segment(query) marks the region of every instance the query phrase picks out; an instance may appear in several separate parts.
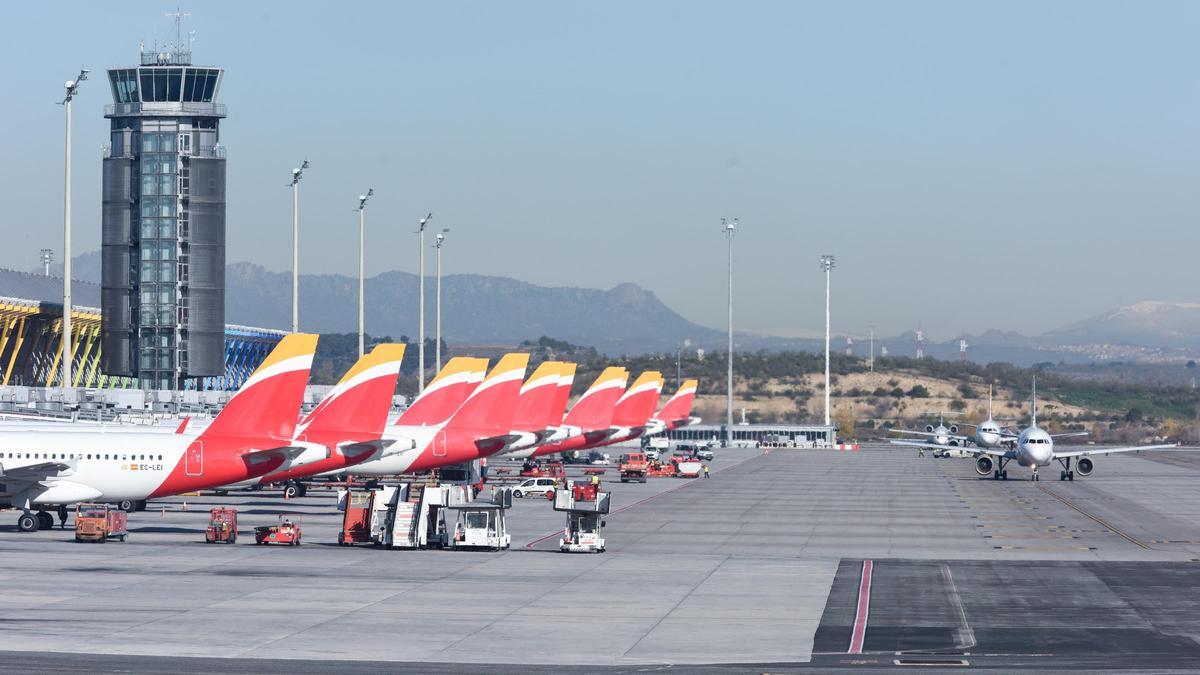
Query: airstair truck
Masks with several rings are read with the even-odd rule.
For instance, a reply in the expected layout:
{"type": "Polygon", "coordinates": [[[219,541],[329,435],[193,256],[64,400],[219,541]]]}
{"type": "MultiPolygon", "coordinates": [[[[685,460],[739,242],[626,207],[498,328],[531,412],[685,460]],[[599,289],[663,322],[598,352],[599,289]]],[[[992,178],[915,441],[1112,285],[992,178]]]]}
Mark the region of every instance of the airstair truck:
{"type": "Polygon", "coordinates": [[[602,517],[610,511],[610,493],[601,491],[597,485],[578,482],[568,488],[557,490],[555,495],[554,510],[567,513],[567,521],[563,536],[559,542],[561,552],[605,552],[605,542],[600,532],[606,525],[602,517]]]}

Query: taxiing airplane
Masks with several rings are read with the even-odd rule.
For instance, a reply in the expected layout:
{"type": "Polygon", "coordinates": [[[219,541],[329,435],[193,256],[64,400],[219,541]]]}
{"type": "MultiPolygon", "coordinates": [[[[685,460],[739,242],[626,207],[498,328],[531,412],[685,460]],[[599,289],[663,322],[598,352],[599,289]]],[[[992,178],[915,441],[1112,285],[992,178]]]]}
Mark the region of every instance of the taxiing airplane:
{"type": "Polygon", "coordinates": [[[1054,461],[1061,464],[1060,480],[1073,480],[1076,472],[1083,478],[1094,472],[1093,455],[1103,455],[1136,451],[1178,448],[1178,444],[1120,447],[1113,448],[1102,447],[1063,451],[1055,451],[1053,435],[1039,427],[1037,421],[1036,377],[1032,387],[1030,425],[1019,433],[1015,447],[1011,449],[989,448],[979,448],[975,469],[982,477],[992,473],[995,480],[1007,480],[1006,464],[1014,460],[1021,466],[1029,467],[1032,471],[1031,480],[1040,481],[1038,470],[1054,461]],[[1073,459],[1076,466],[1072,470],[1073,459]]]}
{"type": "Polygon", "coordinates": [[[57,505],[65,522],[65,505],[85,501],[117,502],[131,510],[143,505],[147,499],[214,487],[256,478],[301,461],[302,450],[291,446],[317,340],[317,335],[295,334],[286,335],[207,427],[197,434],[177,433],[170,429],[154,432],[95,431],[0,431],[0,503],[19,508],[18,529],[26,533],[53,526],[53,517],[43,508],[57,505]]]}

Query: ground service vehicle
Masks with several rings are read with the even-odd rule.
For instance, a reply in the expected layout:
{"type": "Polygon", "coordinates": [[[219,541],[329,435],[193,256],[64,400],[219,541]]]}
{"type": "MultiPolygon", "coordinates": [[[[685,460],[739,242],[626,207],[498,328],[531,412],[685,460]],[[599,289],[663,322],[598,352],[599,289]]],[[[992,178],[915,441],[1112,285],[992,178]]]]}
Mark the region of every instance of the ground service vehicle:
{"type": "Polygon", "coordinates": [[[552,495],[554,491],[559,485],[558,479],[552,478],[531,478],[516,486],[513,490],[513,496],[519,498],[529,495],[552,495]]]}
{"type": "Polygon", "coordinates": [[[645,483],[647,477],[648,461],[647,454],[640,452],[635,453],[628,453],[621,455],[619,467],[620,477],[622,483],[631,481],[645,483]]]}
{"type": "Polygon", "coordinates": [[[123,542],[128,537],[126,512],[106,504],[92,503],[80,503],[77,507],[75,523],[75,541],[90,541],[104,543],[110,538],[116,538],[123,542]]]}
{"type": "Polygon", "coordinates": [[[605,552],[605,540],[599,535],[606,524],[602,517],[610,511],[610,493],[601,491],[598,485],[585,483],[575,483],[572,487],[557,490],[555,494],[554,510],[567,513],[567,521],[563,537],[559,540],[560,552],[605,552]]]}
{"type": "Polygon", "coordinates": [[[237,509],[218,507],[210,510],[210,523],[206,529],[205,537],[206,543],[218,543],[235,544],[237,539],[237,509]]]}
{"type": "Polygon", "coordinates": [[[671,461],[675,468],[675,476],[681,478],[698,478],[703,468],[702,464],[699,460],[686,457],[675,456],[671,461]]]}
{"type": "Polygon", "coordinates": [[[279,515],[279,524],[274,526],[261,526],[255,528],[256,544],[260,545],[273,543],[297,546],[301,544],[301,528],[298,520],[293,520],[290,516],[279,515]]]}
{"type": "Polygon", "coordinates": [[[485,549],[498,551],[509,548],[511,544],[511,536],[507,531],[506,512],[512,505],[512,492],[508,490],[499,490],[490,501],[481,500],[460,504],[452,504],[447,507],[450,512],[456,512],[457,516],[449,546],[455,548],[485,549]]]}
{"type": "Polygon", "coordinates": [[[544,465],[531,461],[527,461],[518,475],[523,478],[533,478],[546,477],[560,479],[565,477],[565,471],[562,463],[558,462],[551,463],[544,465]]]}

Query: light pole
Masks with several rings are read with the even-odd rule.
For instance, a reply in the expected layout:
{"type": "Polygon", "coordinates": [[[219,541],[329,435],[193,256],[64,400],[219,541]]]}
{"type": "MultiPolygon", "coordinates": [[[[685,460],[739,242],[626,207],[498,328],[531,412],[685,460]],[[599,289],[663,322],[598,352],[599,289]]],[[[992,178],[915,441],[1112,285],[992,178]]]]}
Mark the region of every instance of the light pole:
{"type": "Polygon", "coordinates": [[[442,249],[446,233],[450,232],[449,228],[445,228],[435,236],[436,260],[436,297],[435,320],[435,354],[436,372],[441,372],[441,312],[442,268],[442,249]]]}
{"type": "MultiPolygon", "coordinates": [[[[71,323],[72,300],[71,293],[72,260],[71,177],[71,157],[72,101],[78,90],[79,83],[86,81],[89,71],[82,68],[76,80],[65,82],[66,93],[62,104],[65,109],[65,162],[64,185],[64,294],[61,345],[60,346],[62,365],[62,385],[64,389],[71,386],[73,382],[72,374],[73,358],[71,323]]],[[[48,386],[53,384],[47,381],[48,386]]]]}
{"type": "Polygon", "coordinates": [[[49,277],[50,268],[53,258],[53,253],[51,249],[47,248],[40,249],[40,258],[44,268],[44,276],[49,277]]]}
{"type": "Polygon", "coordinates": [[[872,325],[870,328],[870,350],[869,369],[872,374],[874,371],[874,361],[875,357],[874,342],[874,328],[872,325]]]}
{"type": "Polygon", "coordinates": [[[358,297],[359,302],[358,323],[358,338],[359,358],[362,358],[365,352],[365,312],[364,307],[365,303],[364,290],[365,268],[364,262],[365,254],[365,221],[364,212],[367,201],[373,194],[373,187],[364,195],[360,195],[358,208],[359,216],[359,274],[358,297]]]}
{"type": "Polygon", "coordinates": [[[677,346],[677,382],[676,390],[677,392],[681,385],[681,357],[682,351],[687,349],[690,345],[690,339],[685,339],[681,344],[677,346]]]}
{"type": "Polygon", "coordinates": [[[302,177],[303,171],[309,167],[309,162],[306,158],[300,167],[292,169],[292,176],[291,185],[293,193],[293,278],[292,301],[292,333],[299,333],[299,274],[298,270],[299,258],[299,221],[298,184],[302,177]]]}
{"type": "Polygon", "coordinates": [[[834,256],[826,254],[820,257],[820,265],[826,276],[825,313],[826,320],[825,333],[825,381],[824,404],[824,422],[826,426],[830,426],[830,400],[831,396],[830,375],[830,289],[831,271],[835,265],[834,256]]]}
{"type": "Polygon", "coordinates": [[[738,223],[738,219],[727,220],[723,218],[722,223],[727,240],[728,274],[728,334],[727,357],[727,418],[725,443],[727,447],[731,444],[733,419],[733,280],[732,257],[733,243],[738,223]]]}
{"type": "Polygon", "coordinates": [[[418,393],[423,393],[425,382],[425,352],[424,323],[425,316],[424,311],[425,302],[424,289],[425,285],[424,264],[424,243],[425,229],[433,214],[431,212],[419,221],[418,239],[419,243],[419,300],[418,361],[419,388],[418,393]]]}

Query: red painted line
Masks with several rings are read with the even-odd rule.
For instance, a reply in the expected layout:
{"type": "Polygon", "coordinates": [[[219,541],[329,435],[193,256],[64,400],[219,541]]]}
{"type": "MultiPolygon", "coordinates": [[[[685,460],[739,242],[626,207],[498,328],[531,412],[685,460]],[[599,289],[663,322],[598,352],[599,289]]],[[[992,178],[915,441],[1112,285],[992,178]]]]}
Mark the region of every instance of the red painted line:
{"type": "Polygon", "coordinates": [[[871,560],[864,560],[861,575],[856,616],[853,628],[850,645],[847,654],[862,654],[866,628],[869,616],[870,604],[871,582],[873,564],[871,560]]]}
{"type": "MultiPolygon", "coordinates": [[[[644,498],[610,512],[608,516],[615,515],[651,500],[665,495],[688,486],[696,482],[701,482],[706,479],[700,478],[693,479],[678,479],[684,482],[678,486],[644,498]]],[[[562,529],[556,531],[534,540],[526,544],[524,548],[531,549],[536,545],[546,540],[563,533],[562,529]]],[[[754,455],[712,472],[714,474],[733,468],[745,462],[763,456],[765,452],[758,455],[754,455]]]]}

